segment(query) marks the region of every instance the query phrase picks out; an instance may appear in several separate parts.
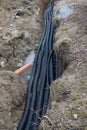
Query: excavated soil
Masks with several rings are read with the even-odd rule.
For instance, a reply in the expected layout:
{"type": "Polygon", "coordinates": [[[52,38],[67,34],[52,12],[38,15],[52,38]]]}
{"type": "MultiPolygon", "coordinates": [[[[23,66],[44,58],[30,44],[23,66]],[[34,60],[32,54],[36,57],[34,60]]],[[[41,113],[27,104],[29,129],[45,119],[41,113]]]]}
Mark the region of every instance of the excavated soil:
{"type": "Polygon", "coordinates": [[[11,0],[5,1],[7,0],[1,0],[0,3],[0,69],[12,70],[12,71],[22,66],[23,64],[23,62],[31,50],[35,50],[37,48],[39,40],[42,31],[43,19],[42,21],[43,12],[46,7],[48,2],[41,2],[41,0],[37,1],[33,0],[34,1],[23,0],[18,1],[20,0],[13,1],[15,0],[11,0]]]}

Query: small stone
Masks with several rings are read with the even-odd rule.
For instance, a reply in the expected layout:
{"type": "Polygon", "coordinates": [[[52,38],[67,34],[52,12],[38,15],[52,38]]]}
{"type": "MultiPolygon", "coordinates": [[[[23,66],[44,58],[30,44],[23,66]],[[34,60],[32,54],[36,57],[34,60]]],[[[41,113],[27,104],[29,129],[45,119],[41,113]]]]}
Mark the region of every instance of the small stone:
{"type": "Polygon", "coordinates": [[[18,16],[23,16],[24,15],[24,11],[21,9],[19,9],[16,14],[18,16]]]}
{"type": "Polygon", "coordinates": [[[17,125],[18,125],[15,121],[13,128],[14,126],[14,130],[17,130],[17,125]]]}
{"type": "Polygon", "coordinates": [[[30,76],[27,77],[29,81],[30,77],[30,76]]]}
{"type": "Polygon", "coordinates": [[[35,47],[38,47],[38,44],[36,44],[35,47]]]}
{"type": "Polygon", "coordinates": [[[5,61],[1,61],[0,65],[3,69],[5,66],[5,61]]]}
{"type": "Polygon", "coordinates": [[[58,128],[62,128],[62,124],[60,123],[58,123],[58,128]]]}
{"type": "Polygon", "coordinates": [[[30,38],[30,35],[28,31],[26,31],[22,33],[22,38],[26,39],[30,38]]]}
{"type": "Polygon", "coordinates": [[[28,5],[30,3],[28,2],[30,1],[27,0],[23,1],[24,6],[25,5],[28,5]]]}
{"type": "Polygon", "coordinates": [[[2,39],[3,37],[3,40],[9,40],[10,39],[10,35],[3,35],[2,39]]]}
{"type": "Polygon", "coordinates": [[[61,20],[60,20],[56,17],[54,17],[53,20],[57,28],[58,27],[59,27],[61,20]]]}
{"type": "Polygon", "coordinates": [[[69,110],[69,108],[66,108],[66,110],[69,110]]]}
{"type": "Polygon", "coordinates": [[[18,19],[19,17],[20,16],[15,16],[15,19],[18,19]]]}
{"type": "Polygon", "coordinates": [[[23,60],[22,59],[18,60],[22,63],[23,63],[23,60]]]}
{"type": "Polygon", "coordinates": [[[18,68],[22,67],[23,64],[22,63],[18,63],[17,66],[18,68]]]}
{"type": "Polygon", "coordinates": [[[78,115],[77,114],[73,114],[73,119],[75,119],[75,121],[78,117],[78,115]]]}
{"type": "Polygon", "coordinates": [[[85,92],[84,94],[83,92],[83,96],[86,96],[85,92]]]}

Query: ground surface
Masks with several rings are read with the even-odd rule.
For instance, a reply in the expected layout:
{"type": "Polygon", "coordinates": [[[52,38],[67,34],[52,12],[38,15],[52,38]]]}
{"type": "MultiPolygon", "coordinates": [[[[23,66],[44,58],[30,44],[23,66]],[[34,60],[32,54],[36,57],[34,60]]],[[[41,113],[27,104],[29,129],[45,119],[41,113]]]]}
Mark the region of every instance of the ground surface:
{"type": "Polygon", "coordinates": [[[3,0],[5,1],[0,1],[0,44],[0,53],[1,69],[3,68],[5,69],[14,70],[19,67],[19,64],[22,65],[23,61],[27,55],[28,55],[31,50],[36,48],[35,45],[36,44],[37,44],[40,33],[41,33],[41,22],[39,16],[40,18],[39,12],[40,14],[40,9],[38,5],[35,1],[31,2],[33,1],[18,0],[14,1],[15,0],[7,0],[9,1],[3,0]],[[39,35],[37,35],[38,33],[39,35]]]}
{"type": "MultiPolygon", "coordinates": [[[[51,100],[50,107],[48,107],[47,113],[41,122],[39,130],[87,130],[87,0],[55,0],[54,15],[53,19],[56,24],[57,28],[55,32],[55,42],[54,49],[59,61],[59,63],[61,66],[61,77],[52,83],[51,88],[51,97],[50,95],[51,100]]],[[[26,84],[21,84],[19,77],[15,75],[12,71],[22,66],[24,61],[29,53],[37,48],[39,39],[40,38],[43,26],[43,13],[49,1],[45,0],[44,1],[40,0],[30,0],[32,1],[26,0],[0,0],[0,130],[16,130],[18,124],[22,114],[25,100],[26,92],[26,84]]]]}

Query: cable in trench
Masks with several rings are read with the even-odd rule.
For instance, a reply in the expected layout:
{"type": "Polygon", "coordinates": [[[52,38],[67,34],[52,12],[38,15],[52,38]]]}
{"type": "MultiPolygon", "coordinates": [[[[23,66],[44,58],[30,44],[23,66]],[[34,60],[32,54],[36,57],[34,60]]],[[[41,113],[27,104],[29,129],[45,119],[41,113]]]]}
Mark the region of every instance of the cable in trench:
{"type": "MultiPolygon", "coordinates": [[[[55,74],[56,72],[55,70],[57,62],[53,62],[55,57],[53,53],[53,44],[54,28],[54,24],[52,20],[52,15],[54,3],[53,0],[51,0],[48,6],[48,7],[45,12],[44,17],[44,28],[42,36],[40,42],[39,47],[37,51],[36,55],[32,69],[32,72],[30,80],[28,85],[26,101],[24,110],[23,115],[20,122],[18,127],[17,130],[36,130],[38,126],[39,121],[40,123],[40,119],[46,112],[46,111],[48,104],[49,99],[50,89],[49,87],[53,80],[55,80],[55,79],[57,75],[55,74]]],[[[56,59],[55,60],[56,61],[56,59]]]]}

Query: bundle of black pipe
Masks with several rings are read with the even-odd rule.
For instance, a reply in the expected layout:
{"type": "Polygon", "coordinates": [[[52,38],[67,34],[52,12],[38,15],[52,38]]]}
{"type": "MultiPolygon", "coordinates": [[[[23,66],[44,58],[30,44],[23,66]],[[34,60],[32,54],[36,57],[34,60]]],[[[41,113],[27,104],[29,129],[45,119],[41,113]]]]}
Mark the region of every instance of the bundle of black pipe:
{"type": "Polygon", "coordinates": [[[45,12],[44,17],[44,28],[42,36],[40,42],[39,47],[36,54],[35,60],[34,60],[32,72],[28,87],[26,101],[24,112],[21,120],[17,130],[36,130],[38,126],[38,124],[42,115],[46,113],[46,111],[48,103],[50,90],[49,87],[52,82],[56,77],[56,57],[54,56],[53,49],[53,43],[54,25],[52,20],[53,4],[54,6],[53,0],[51,0],[51,1],[48,6],[48,7],[45,12]]]}

